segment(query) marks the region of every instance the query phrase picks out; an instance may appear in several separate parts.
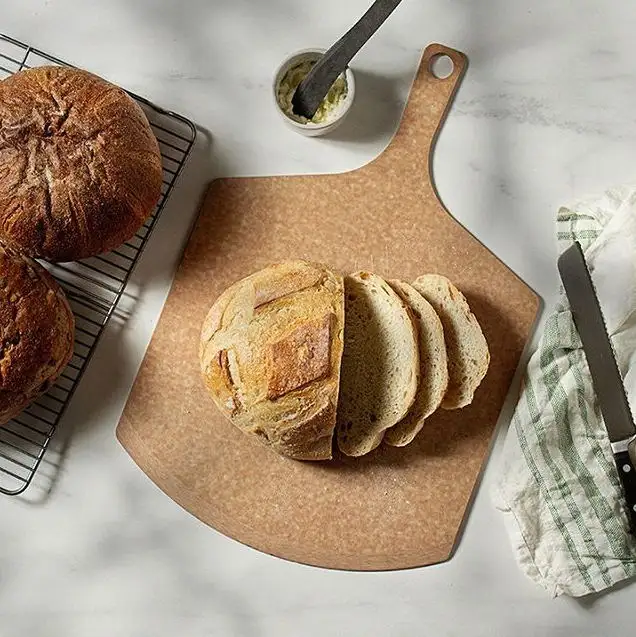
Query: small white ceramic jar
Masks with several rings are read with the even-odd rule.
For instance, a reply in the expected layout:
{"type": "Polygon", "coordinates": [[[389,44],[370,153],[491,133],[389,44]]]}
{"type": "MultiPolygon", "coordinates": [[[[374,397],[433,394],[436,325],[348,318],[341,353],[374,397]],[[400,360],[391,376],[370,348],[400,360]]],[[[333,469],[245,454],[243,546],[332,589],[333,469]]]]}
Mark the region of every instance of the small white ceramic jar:
{"type": "Polygon", "coordinates": [[[289,70],[302,63],[317,60],[325,53],[325,49],[305,49],[294,53],[283,61],[276,71],[273,84],[273,96],[276,109],[288,126],[297,132],[307,136],[319,136],[331,132],[340,125],[350,111],[355,94],[355,81],[353,71],[348,66],[343,75],[346,83],[347,91],[345,96],[334,111],[330,113],[325,121],[318,123],[300,121],[286,113],[279,101],[279,91],[281,83],[289,70]]]}

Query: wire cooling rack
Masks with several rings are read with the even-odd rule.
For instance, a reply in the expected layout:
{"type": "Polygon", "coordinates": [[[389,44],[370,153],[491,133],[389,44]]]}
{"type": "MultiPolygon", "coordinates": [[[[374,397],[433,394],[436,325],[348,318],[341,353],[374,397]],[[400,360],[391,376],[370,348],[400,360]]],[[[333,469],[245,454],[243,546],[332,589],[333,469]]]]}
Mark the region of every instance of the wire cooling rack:
{"type": "MultiPolygon", "coordinates": [[[[95,350],[97,344],[123,293],[130,276],[144,248],[154,226],[192,149],[196,136],[196,127],[184,117],[157,107],[139,96],[131,94],[144,110],[159,142],[163,160],[163,181],[161,197],[154,212],[135,237],[113,252],[71,264],[45,265],[65,290],[76,319],[76,337],[73,357],[58,381],[50,390],[4,427],[0,427],[0,493],[17,496],[29,486],[42,460],[58,424],[95,350]]],[[[72,66],[56,58],[7,36],[0,34],[0,80],[20,70],[48,64],[72,66]]]]}

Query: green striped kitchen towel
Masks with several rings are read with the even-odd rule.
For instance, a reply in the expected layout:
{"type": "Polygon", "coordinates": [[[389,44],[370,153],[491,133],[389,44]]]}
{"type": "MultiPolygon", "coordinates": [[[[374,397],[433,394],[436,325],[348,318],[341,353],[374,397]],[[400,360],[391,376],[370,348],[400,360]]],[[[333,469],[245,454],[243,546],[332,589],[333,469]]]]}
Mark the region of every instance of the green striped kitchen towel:
{"type": "MultiPolygon", "coordinates": [[[[636,575],[636,542],[628,531],[627,517],[623,509],[619,479],[582,348],[565,296],[561,290],[561,299],[548,318],[537,350],[530,359],[525,380],[504,448],[502,469],[495,486],[494,495],[497,507],[503,511],[515,553],[523,572],[554,595],[581,596],[606,589],[621,581],[636,575]]],[[[576,240],[583,244],[633,411],[636,404],[636,188],[613,189],[594,201],[583,201],[558,211],[557,232],[560,253],[576,240]]]]}

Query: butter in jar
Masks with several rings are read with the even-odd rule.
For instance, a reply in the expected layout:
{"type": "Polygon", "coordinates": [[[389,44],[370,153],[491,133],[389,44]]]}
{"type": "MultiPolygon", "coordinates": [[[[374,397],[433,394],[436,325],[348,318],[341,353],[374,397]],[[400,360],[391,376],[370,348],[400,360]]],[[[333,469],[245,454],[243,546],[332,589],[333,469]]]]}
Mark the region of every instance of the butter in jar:
{"type": "Polygon", "coordinates": [[[326,124],[338,118],[340,114],[348,93],[347,81],[344,73],[337,78],[312,118],[308,119],[295,113],[293,109],[292,99],[298,86],[311,70],[316,60],[305,60],[293,66],[284,74],[277,88],[276,96],[279,107],[290,119],[302,124],[326,124]]]}

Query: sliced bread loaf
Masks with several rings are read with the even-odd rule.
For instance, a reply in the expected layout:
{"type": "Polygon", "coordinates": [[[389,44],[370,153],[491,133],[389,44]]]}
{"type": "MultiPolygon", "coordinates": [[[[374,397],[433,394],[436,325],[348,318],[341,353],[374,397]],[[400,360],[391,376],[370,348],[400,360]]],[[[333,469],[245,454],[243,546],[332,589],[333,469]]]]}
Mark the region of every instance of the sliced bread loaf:
{"type": "Polygon", "coordinates": [[[444,276],[433,274],[427,274],[416,279],[412,285],[433,307],[441,319],[448,354],[449,372],[449,386],[441,406],[446,409],[455,409],[463,407],[471,403],[475,392],[486,374],[490,360],[490,356],[486,340],[479,324],[463,294],[444,276]]]}
{"type": "Polygon", "coordinates": [[[440,406],[447,390],[449,378],[447,355],[442,324],[440,318],[428,301],[410,285],[401,281],[393,280],[388,283],[409,307],[416,320],[418,331],[419,347],[420,380],[414,403],[404,418],[393,427],[386,431],[383,441],[393,446],[404,446],[410,443],[422,428],[426,419],[440,406]]]}
{"type": "Polygon", "coordinates": [[[322,460],[331,458],[338,397],[340,363],[343,344],[344,316],[344,291],[342,277],[321,264],[302,261],[291,261],[270,266],[232,285],[216,301],[204,322],[200,346],[200,360],[204,381],[219,409],[239,429],[256,437],[282,455],[301,460],[322,460]]]}
{"type": "Polygon", "coordinates": [[[360,456],[368,453],[379,445],[386,430],[404,418],[414,401],[419,381],[419,357],[416,328],[413,316],[405,303],[381,277],[367,272],[359,272],[345,278],[345,331],[337,421],[337,442],[341,451],[348,456],[360,456]]]}

